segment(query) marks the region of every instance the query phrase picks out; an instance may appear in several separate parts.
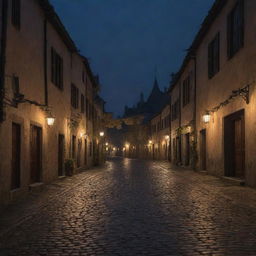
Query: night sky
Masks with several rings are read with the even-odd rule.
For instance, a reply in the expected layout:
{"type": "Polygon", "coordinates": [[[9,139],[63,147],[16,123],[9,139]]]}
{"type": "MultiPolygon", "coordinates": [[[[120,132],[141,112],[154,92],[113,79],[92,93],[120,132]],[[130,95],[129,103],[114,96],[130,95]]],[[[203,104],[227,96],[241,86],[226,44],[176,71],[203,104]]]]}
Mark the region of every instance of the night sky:
{"type": "Polygon", "coordinates": [[[181,64],[185,54],[185,50],[189,48],[195,35],[214,0],[51,0],[64,24],[75,42],[81,53],[87,57],[95,74],[99,74],[102,87],[101,95],[107,101],[106,110],[112,112],[118,115],[123,113],[124,104],[131,106],[138,101],[140,92],[144,92],[146,98],[151,91],[156,69],[160,88],[168,87],[170,79],[170,74],[177,71],[181,64]]]}

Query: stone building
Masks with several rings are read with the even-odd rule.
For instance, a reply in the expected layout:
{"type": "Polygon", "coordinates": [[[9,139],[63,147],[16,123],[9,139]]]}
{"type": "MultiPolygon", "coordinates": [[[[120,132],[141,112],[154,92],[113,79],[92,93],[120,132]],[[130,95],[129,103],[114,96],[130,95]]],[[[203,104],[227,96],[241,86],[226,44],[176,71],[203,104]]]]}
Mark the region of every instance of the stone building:
{"type": "Polygon", "coordinates": [[[170,90],[172,102],[172,141],[173,153],[172,160],[176,163],[184,165],[194,165],[197,170],[204,170],[213,175],[231,177],[242,181],[251,186],[256,186],[256,160],[255,156],[256,148],[254,142],[256,138],[255,125],[255,114],[256,109],[255,100],[256,96],[255,87],[256,64],[255,59],[255,34],[256,18],[254,14],[256,4],[255,0],[216,0],[204,21],[192,44],[180,70],[175,77],[170,90]],[[189,103],[184,106],[184,101],[189,93],[189,103]],[[189,144],[194,157],[188,152],[189,144]],[[191,82],[185,82],[188,76],[191,82]]]}
{"type": "Polygon", "coordinates": [[[52,7],[47,0],[1,0],[1,20],[0,27],[1,32],[0,99],[0,202],[6,202],[44,183],[49,183],[58,177],[65,175],[65,159],[73,159],[76,168],[89,167],[93,164],[93,140],[94,136],[93,121],[93,111],[95,103],[95,97],[99,88],[86,58],[80,55],[75,45],[52,7]]]}
{"type": "Polygon", "coordinates": [[[150,154],[151,159],[158,160],[170,160],[171,156],[170,134],[170,121],[171,115],[170,110],[170,106],[168,103],[162,110],[161,112],[153,117],[150,122],[151,132],[151,136],[149,137],[148,146],[150,154]]]}
{"type": "Polygon", "coordinates": [[[171,103],[172,101],[171,110],[171,135],[172,151],[172,155],[171,159],[173,163],[184,166],[189,167],[193,167],[195,163],[195,151],[196,151],[194,142],[195,142],[195,99],[195,59],[191,58],[174,77],[170,91],[171,103]]]}
{"type": "Polygon", "coordinates": [[[156,78],[155,78],[152,89],[147,99],[145,101],[143,94],[140,95],[140,99],[138,103],[133,107],[125,107],[124,113],[121,119],[123,123],[119,129],[111,128],[108,132],[108,140],[120,151],[116,154],[120,155],[121,151],[123,156],[127,157],[138,158],[150,158],[152,154],[149,149],[148,145],[151,135],[151,119],[165,108],[169,101],[169,97],[168,93],[160,90],[158,83],[156,78]]]}

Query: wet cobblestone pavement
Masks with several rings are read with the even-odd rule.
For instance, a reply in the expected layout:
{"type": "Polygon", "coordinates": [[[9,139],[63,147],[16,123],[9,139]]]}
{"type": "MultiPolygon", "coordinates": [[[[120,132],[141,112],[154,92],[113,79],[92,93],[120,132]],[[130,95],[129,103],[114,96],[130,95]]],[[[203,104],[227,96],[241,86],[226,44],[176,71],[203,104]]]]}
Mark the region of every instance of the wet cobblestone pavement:
{"type": "Polygon", "coordinates": [[[41,255],[60,256],[99,255],[110,256],[119,255],[126,256],[145,255],[149,256],[166,255],[256,255],[256,190],[244,187],[240,187],[223,180],[191,171],[171,169],[168,163],[154,162],[116,158],[107,162],[105,167],[87,171],[75,176],[49,185],[41,192],[31,196],[2,212],[0,219],[0,255],[34,256],[41,255]]]}

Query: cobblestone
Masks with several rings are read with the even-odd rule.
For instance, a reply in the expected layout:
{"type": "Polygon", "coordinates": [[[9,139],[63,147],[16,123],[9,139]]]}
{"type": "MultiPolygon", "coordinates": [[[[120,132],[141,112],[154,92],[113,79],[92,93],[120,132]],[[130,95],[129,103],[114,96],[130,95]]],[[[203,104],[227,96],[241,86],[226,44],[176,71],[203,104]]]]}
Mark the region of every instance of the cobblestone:
{"type": "Polygon", "coordinates": [[[256,255],[256,190],[245,187],[241,187],[217,178],[187,170],[171,168],[168,163],[116,158],[108,161],[105,167],[87,171],[73,177],[62,180],[45,187],[44,191],[31,195],[2,211],[0,218],[0,255],[35,256],[48,255],[52,256],[111,255],[130,256],[141,255],[153,256],[186,255],[192,256],[201,255],[256,255]]]}

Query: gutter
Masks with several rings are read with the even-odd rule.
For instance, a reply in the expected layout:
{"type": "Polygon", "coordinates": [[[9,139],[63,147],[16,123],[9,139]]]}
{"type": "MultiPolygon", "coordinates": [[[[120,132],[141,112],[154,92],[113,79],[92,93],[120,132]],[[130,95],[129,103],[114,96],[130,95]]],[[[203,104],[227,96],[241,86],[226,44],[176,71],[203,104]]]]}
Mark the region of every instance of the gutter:
{"type": "Polygon", "coordinates": [[[8,13],[8,0],[2,0],[2,19],[1,44],[0,63],[0,123],[4,121],[5,120],[4,103],[5,80],[5,76],[6,56],[6,49],[7,33],[8,13]]]}

